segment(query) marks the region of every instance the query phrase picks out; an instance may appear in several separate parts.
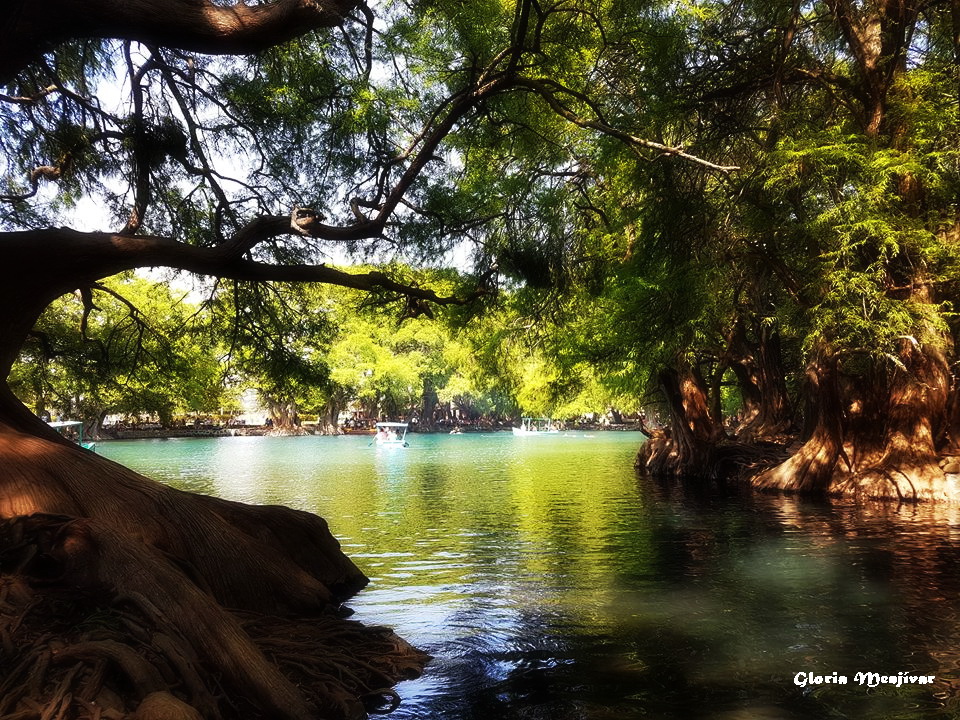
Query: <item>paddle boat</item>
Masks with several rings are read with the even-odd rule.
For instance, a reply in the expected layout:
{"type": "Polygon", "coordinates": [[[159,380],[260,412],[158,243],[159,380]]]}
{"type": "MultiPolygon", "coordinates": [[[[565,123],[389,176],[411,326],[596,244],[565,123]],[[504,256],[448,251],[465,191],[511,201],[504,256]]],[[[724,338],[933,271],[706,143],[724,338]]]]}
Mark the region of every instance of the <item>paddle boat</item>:
{"type": "Polygon", "coordinates": [[[402,422],[377,422],[376,427],[375,443],[377,446],[390,447],[409,447],[405,439],[408,429],[408,423],[402,422]]]}
{"type": "Polygon", "coordinates": [[[559,428],[555,426],[550,418],[543,418],[523,417],[520,426],[511,428],[514,435],[519,436],[556,435],[560,433],[559,428]]]}
{"type": "Polygon", "coordinates": [[[85,441],[83,438],[83,421],[53,421],[47,423],[50,427],[55,429],[62,435],[64,430],[69,429],[75,429],[77,433],[77,444],[86,449],[93,451],[96,449],[96,441],[85,441]]]}

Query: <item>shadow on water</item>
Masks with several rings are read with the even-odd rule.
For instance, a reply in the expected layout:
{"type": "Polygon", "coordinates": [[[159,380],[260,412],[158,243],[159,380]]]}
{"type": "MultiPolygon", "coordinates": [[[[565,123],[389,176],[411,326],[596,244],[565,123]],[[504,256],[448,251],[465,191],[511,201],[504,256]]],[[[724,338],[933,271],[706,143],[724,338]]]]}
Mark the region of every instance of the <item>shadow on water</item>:
{"type": "MultiPolygon", "coordinates": [[[[416,438],[408,453],[389,455],[368,452],[350,440],[308,438],[285,442],[182,444],[191,454],[179,463],[219,495],[247,501],[285,503],[325,515],[349,554],[371,578],[371,586],[351,602],[361,622],[385,624],[435,657],[422,678],[401,684],[402,705],[389,717],[421,720],[596,720],[632,718],[689,718],[707,720],[841,718],[953,718],[960,712],[960,508],[812,503],[789,497],[689,490],[639,478],[630,470],[635,440],[618,436],[532,444],[505,437],[416,438]],[[856,673],[935,675],[934,684],[867,687],[856,682],[856,673]],[[848,678],[847,684],[795,684],[797,673],[848,678]],[[225,460],[243,454],[247,475],[225,460]]],[[[147,444],[126,449],[149,472],[147,444]]],[[[177,465],[165,456],[156,458],[158,468],[177,465]]],[[[169,470],[168,481],[190,487],[169,470]]]]}
{"type": "Polygon", "coordinates": [[[772,718],[948,718],[957,717],[960,585],[960,531],[954,511],[948,508],[871,506],[804,501],[781,497],[695,493],[638,480],[635,517],[621,519],[624,535],[610,542],[606,550],[618,559],[616,587],[589,618],[573,609],[531,604],[510,613],[510,622],[494,621],[491,607],[462,610],[450,625],[476,628],[476,635],[441,642],[431,649],[439,655],[428,674],[436,692],[413,696],[396,717],[540,719],[591,719],[644,717],[721,719],[772,718]],[[935,675],[934,684],[871,687],[857,682],[856,673],[935,675]],[[795,684],[800,673],[845,676],[848,684],[795,684]],[[648,542],[628,547],[642,537],[648,542]]]}

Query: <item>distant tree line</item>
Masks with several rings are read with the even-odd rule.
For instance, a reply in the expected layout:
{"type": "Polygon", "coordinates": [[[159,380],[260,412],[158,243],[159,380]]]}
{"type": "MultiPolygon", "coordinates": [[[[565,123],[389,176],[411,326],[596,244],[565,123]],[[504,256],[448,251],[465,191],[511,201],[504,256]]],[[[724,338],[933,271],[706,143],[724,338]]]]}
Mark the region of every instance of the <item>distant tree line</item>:
{"type": "Polygon", "coordinates": [[[576,382],[564,376],[549,355],[535,346],[520,312],[505,307],[466,327],[453,313],[436,318],[404,316],[396,304],[372,305],[364,294],[351,289],[296,285],[209,287],[202,291],[173,290],[169,284],[129,273],[106,280],[98,289],[96,312],[86,313],[82,297],[71,293],[60,298],[41,316],[11,373],[11,387],[36,414],[86,420],[88,433],[95,433],[108,415],[154,418],[167,427],[176,419],[239,413],[241,395],[253,388],[275,429],[293,431],[305,415],[316,421],[319,433],[339,433],[338,419],[349,410],[368,424],[380,419],[412,419],[421,431],[482,422],[508,423],[521,414],[573,418],[584,415],[606,415],[619,400],[634,409],[631,399],[603,391],[589,366],[581,366],[576,382]]]}

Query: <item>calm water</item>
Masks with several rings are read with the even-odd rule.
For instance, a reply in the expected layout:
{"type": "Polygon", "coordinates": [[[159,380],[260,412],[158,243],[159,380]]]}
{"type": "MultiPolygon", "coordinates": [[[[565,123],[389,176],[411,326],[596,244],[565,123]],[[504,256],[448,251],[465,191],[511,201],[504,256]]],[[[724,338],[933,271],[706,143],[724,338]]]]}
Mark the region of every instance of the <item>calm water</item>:
{"type": "Polygon", "coordinates": [[[523,439],[504,435],[412,436],[409,449],[376,449],[366,437],[238,438],[111,442],[99,445],[102,454],[177,487],[248,502],[285,504],[325,516],[347,552],[371,579],[371,585],[350,602],[362,622],[388,625],[435,657],[422,679],[399,684],[403,704],[390,718],[445,720],[692,718],[949,718],[960,714],[960,512],[954,509],[828,506],[775,497],[696,497],[637,478],[631,464],[640,436],[628,432],[523,439]],[[856,672],[935,674],[934,685],[871,688],[855,683],[856,672]],[[798,672],[846,675],[848,685],[795,685],[798,672]]]}

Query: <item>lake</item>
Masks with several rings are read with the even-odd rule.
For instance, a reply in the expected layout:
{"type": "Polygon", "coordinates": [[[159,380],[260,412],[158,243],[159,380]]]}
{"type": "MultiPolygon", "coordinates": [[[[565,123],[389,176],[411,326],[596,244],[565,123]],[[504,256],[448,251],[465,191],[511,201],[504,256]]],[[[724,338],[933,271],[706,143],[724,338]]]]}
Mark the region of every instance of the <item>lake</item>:
{"type": "Polygon", "coordinates": [[[960,516],[958,508],[812,503],[786,497],[689,492],[642,479],[631,468],[641,435],[614,432],[523,438],[509,434],[411,435],[409,449],[371,448],[369,437],[251,437],[103,442],[97,448],[101,454],[176,487],[252,503],[280,503],[324,516],[346,551],[372,581],[349,605],[363,623],[387,625],[434,657],[422,678],[397,686],[403,702],[390,719],[449,720],[692,718],[772,720],[776,718],[953,718],[960,714],[960,516]]]}

